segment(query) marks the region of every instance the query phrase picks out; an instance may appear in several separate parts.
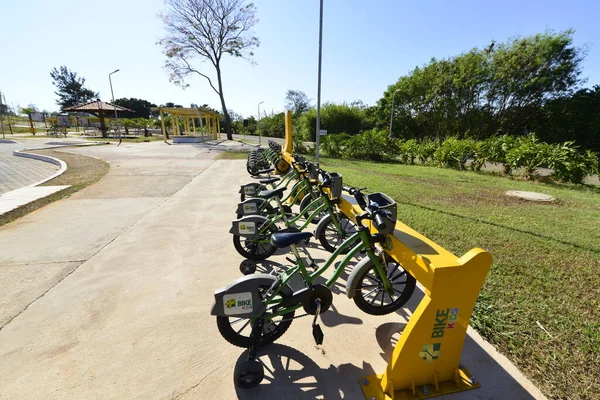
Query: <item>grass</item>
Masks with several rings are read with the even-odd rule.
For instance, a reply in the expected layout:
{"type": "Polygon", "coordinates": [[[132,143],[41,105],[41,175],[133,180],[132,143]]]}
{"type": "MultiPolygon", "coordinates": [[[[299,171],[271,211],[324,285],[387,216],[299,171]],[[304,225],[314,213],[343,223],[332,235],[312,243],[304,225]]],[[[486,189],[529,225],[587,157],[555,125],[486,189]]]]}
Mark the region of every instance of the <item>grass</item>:
{"type": "Polygon", "coordinates": [[[61,159],[67,164],[68,168],[63,174],[41,185],[46,186],[70,185],[70,187],[43,198],[17,208],[0,216],[0,226],[7,224],[55,201],[65,198],[102,178],[109,171],[109,164],[101,160],[95,158],[52,150],[40,150],[31,152],[47,155],[61,159]]]}
{"type": "Polygon", "coordinates": [[[214,158],[217,159],[236,160],[241,159],[246,160],[248,156],[248,152],[221,152],[214,158]]]}
{"type": "Polygon", "coordinates": [[[596,188],[526,182],[482,174],[429,167],[321,159],[322,168],[342,173],[345,184],[387,193],[398,202],[398,218],[456,254],[461,255],[474,247],[482,247],[494,255],[494,264],[483,287],[471,324],[489,341],[493,343],[519,367],[551,399],[582,399],[597,398],[600,391],[600,211],[600,190],[596,188]],[[557,198],[553,203],[533,203],[504,196],[506,190],[539,191],[557,198]]]}

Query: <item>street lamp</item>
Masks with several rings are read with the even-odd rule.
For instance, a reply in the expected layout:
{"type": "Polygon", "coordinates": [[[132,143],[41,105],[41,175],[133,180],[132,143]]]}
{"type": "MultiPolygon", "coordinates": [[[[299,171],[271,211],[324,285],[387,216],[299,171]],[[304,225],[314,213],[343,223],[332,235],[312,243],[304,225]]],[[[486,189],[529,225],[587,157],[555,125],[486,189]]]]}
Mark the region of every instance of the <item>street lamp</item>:
{"type": "Polygon", "coordinates": [[[258,113],[257,128],[259,135],[259,147],[261,144],[261,137],[259,125],[260,121],[260,105],[265,102],[264,101],[260,101],[262,102],[258,103],[258,113]]]}
{"type": "Polygon", "coordinates": [[[116,73],[120,71],[120,69],[116,69],[116,70],[110,73],[109,76],[109,80],[111,91],[112,101],[114,109],[117,126],[117,131],[119,135],[120,140],[121,138],[119,126],[119,121],[116,106],[114,102],[115,101],[114,96],[114,94],[112,84],[111,75],[116,73]]]}
{"type": "Polygon", "coordinates": [[[392,101],[391,114],[390,119],[390,123],[389,136],[391,139],[392,135],[393,118],[394,108],[394,104],[395,94],[400,90],[398,89],[393,92],[392,101]]]}
{"type": "Polygon", "coordinates": [[[316,144],[315,159],[316,163],[319,163],[320,141],[320,122],[321,112],[321,76],[322,54],[322,41],[323,19],[323,0],[320,0],[319,28],[318,70],[318,77],[317,100],[317,105],[316,128],[316,144]]]}

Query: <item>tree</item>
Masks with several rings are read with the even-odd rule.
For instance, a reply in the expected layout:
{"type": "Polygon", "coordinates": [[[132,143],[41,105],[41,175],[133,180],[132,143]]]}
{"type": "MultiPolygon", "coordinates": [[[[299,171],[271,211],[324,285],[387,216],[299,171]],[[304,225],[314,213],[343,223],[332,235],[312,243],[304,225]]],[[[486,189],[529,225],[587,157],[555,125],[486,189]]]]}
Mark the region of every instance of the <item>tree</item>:
{"type": "Polygon", "coordinates": [[[14,115],[14,111],[6,104],[2,103],[0,103],[0,115],[14,115]]]}
{"type": "Polygon", "coordinates": [[[53,78],[53,83],[58,89],[55,93],[59,98],[56,102],[62,109],[91,101],[99,97],[99,94],[89,89],[84,87],[85,82],[85,78],[81,77],[77,78],[77,73],[71,71],[65,66],[60,66],[60,69],[54,68],[49,75],[53,78]]]}
{"type": "Polygon", "coordinates": [[[196,74],[207,79],[210,86],[220,97],[222,111],[225,118],[225,128],[228,140],[232,140],[231,129],[231,120],[226,106],[221,69],[222,56],[227,55],[243,58],[251,61],[252,49],[259,46],[259,41],[257,37],[253,36],[251,30],[258,20],[255,17],[256,7],[251,3],[244,5],[244,0],[165,0],[167,11],[160,16],[165,26],[168,35],[158,42],[162,47],[167,59],[165,65],[166,69],[170,71],[170,80],[176,84],[186,87],[185,79],[191,75],[196,74]],[[191,65],[195,59],[208,60],[214,68],[217,80],[216,87],[208,75],[191,65]]]}
{"type": "MultiPolygon", "coordinates": [[[[362,131],[370,129],[374,127],[369,124],[365,116],[365,110],[368,109],[349,105],[345,103],[340,104],[328,103],[324,103],[321,109],[321,128],[327,130],[329,134],[334,134],[345,133],[351,135],[356,135],[362,131]]],[[[301,116],[298,121],[298,126],[299,132],[303,139],[309,141],[316,141],[316,109],[310,109],[301,116]]],[[[262,126],[262,119],[260,125],[262,126]]]]}
{"type": "Polygon", "coordinates": [[[513,39],[503,43],[488,46],[484,49],[475,49],[457,56],[441,60],[432,59],[426,66],[416,68],[408,75],[402,77],[385,92],[383,97],[378,103],[379,109],[376,113],[379,127],[383,128],[389,124],[392,100],[394,98],[393,127],[393,136],[424,138],[429,137],[442,138],[449,135],[455,135],[459,137],[486,138],[500,130],[516,136],[532,130],[533,118],[544,104],[553,99],[570,94],[579,82],[580,65],[586,50],[573,46],[572,30],[555,34],[551,31],[529,37],[513,39]]]}
{"type": "Polygon", "coordinates": [[[28,115],[33,112],[38,112],[38,108],[33,104],[30,104],[26,107],[24,107],[20,109],[20,113],[26,115],[28,115]]]}
{"type": "Polygon", "coordinates": [[[148,118],[152,115],[154,117],[156,116],[156,112],[151,110],[152,107],[156,107],[156,105],[148,101],[140,99],[134,98],[122,98],[118,99],[113,102],[117,105],[133,110],[135,112],[132,114],[128,114],[128,117],[133,118],[148,118]]]}
{"type": "Polygon", "coordinates": [[[286,93],[285,104],[285,108],[292,111],[295,117],[298,117],[302,114],[307,111],[311,108],[310,100],[307,96],[303,91],[289,90],[286,93]]]}

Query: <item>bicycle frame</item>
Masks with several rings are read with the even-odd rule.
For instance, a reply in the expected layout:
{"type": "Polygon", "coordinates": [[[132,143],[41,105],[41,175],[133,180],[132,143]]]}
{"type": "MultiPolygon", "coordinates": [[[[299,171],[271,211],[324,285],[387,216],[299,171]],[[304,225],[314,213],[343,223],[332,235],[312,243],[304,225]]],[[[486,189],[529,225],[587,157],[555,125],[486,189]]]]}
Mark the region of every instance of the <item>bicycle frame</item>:
{"type": "MultiPolygon", "coordinates": [[[[388,290],[391,286],[388,278],[377,256],[376,256],[371,243],[371,236],[368,229],[361,229],[349,237],[340,245],[323,265],[311,274],[308,273],[306,266],[295,245],[291,246],[293,253],[296,258],[297,264],[283,272],[279,276],[279,281],[278,289],[286,286],[293,276],[299,273],[307,287],[311,287],[316,279],[324,273],[344,250],[352,245],[356,239],[360,238],[360,242],[355,245],[344,257],[335,269],[334,273],[325,283],[326,287],[331,287],[339,278],[348,264],[360,250],[366,249],[366,255],[373,261],[377,273],[384,284],[384,289],[388,290]]],[[[296,304],[277,311],[270,315],[259,317],[267,320],[281,316],[301,307],[301,304],[296,304]]],[[[273,300],[278,294],[280,290],[276,290],[266,298],[266,304],[278,304],[282,300],[273,300]]]]}

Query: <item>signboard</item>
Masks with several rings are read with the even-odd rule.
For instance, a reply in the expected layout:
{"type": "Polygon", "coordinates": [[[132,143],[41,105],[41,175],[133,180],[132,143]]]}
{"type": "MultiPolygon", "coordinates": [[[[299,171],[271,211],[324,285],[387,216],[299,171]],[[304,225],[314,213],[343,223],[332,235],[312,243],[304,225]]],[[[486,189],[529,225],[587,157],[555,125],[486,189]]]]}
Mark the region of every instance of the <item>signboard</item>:
{"type": "Polygon", "coordinates": [[[29,115],[31,121],[36,122],[44,122],[44,114],[41,112],[31,112],[29,115]]]}
{"type": "Polygon", "coordinates": [[[322,130],[322,128],[319,132],[319,135],[322,136],[326,136],[327,134],[327,130],[322,130]]]}

